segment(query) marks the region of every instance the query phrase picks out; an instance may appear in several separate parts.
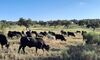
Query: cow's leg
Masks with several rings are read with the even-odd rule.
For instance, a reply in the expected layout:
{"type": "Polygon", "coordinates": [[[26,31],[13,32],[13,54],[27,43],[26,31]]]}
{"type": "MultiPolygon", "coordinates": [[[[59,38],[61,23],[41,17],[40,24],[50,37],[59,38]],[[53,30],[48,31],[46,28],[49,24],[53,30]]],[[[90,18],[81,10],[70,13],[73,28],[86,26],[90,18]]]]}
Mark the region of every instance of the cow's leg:
{"type": "Polygon", "coordinates": [[[23,46],[22,49],[23,49],[23,53],[25,53],[25,46],[23,46]]]}
{"type": "Polygon", "coordinates": [[[42,48],[43,52],[44,54],[44,48],[42,48]]]}
{"type": "Polygon", "coordinates": [[[3,45],[1,45],[2,50],[3,49],[3,45]]]}
{"type": "Polygon", "coordinates": [[[19,54],[21,48],[23,47],[20,45],[18,51],[19,54]]]}
{"type": "Polygon", "coordinates": [[[38,49],[36,46],[36,54],[38,49]]]}

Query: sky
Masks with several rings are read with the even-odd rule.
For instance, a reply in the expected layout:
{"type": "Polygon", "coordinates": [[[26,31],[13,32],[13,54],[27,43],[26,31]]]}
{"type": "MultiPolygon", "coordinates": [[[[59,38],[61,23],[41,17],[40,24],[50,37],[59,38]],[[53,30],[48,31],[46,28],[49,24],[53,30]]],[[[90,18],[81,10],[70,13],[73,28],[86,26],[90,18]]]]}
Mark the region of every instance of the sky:
{"type": "Polygon", "coordinates": [[[66,19],[70,20],[71,19],[96,19],[94,18],[99,19],[100,17],[100,0],[0,0],[0,20],[16,21],[21,17],[25,18],[26,19],[31,18],[33,20],[41,20],[46,21],[51,20],[55,20],[62,19],[60,20],[66,19]]]}

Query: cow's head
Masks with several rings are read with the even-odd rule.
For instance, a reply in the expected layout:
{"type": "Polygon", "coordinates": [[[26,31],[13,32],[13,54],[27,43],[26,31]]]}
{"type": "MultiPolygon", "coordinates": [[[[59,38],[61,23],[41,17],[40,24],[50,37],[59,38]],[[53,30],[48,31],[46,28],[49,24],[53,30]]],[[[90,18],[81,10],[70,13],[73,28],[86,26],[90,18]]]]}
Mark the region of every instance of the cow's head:
{"type": "Polygon", "coordinates": [[[45,45],[45,47],[44,47],[46,51],[49,51],[50,47],[49,45],[45,45]]]}

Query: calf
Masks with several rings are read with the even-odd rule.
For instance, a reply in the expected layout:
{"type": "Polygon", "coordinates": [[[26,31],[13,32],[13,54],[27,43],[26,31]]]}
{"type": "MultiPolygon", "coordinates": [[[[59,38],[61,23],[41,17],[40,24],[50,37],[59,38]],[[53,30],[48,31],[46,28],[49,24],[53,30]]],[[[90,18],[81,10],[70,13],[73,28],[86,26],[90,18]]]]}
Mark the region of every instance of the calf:
{"type": "Polygon", "coordinates": [[[3,49],[4,44],[5,46],[5,47],[9,48],[9,44],[7,39],[5,35],[1,34],[0,35],[0,40],[1,48],[3,49]]]}
{"type": "Polygon", "coordinates": [[[48,51],[50,47],[48,46],[50,45],[46,45],[42,38],[36,38],[32,39],[34,38],[29,38],[25,36],[21,38],[20,41],[20,45],[18,51],[19,54],[21,48],[22,48],[24,53],[25,53],[25,47],[27,46],[31,48],[31,47],[35,47],[36,49],[36,54],[38,49],[42,49],[44,52],[44,49],[48,51]]]}

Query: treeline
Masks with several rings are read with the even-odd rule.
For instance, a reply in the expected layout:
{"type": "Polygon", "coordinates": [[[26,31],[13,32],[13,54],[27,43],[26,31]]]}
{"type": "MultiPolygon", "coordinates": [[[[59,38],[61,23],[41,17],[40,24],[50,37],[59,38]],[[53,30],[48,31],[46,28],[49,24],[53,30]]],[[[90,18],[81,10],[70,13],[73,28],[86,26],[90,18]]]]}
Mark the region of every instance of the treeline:
{"type": "Polygon", "coordinates": [[[90,27],[94,28],[95,26],[96,28],[100,27],[100,19],[89,19],[75,20],[77,19],[69,20],[57,20],[43,21],[33,21],[33,20],[29,18],[30,19],[19,18],[19,20],[17,21],[13,21],[15,22],[11,21],[1,20],[0,22],[1,26],[5,26],[16,25],[28,27],[36,24],[44,26],[48,25],[49,26],[55,26],[60,25],[67,26],[67,27],[72,24],[76,24],[80,26],[84,26],[88,28],[90,27]]]}

